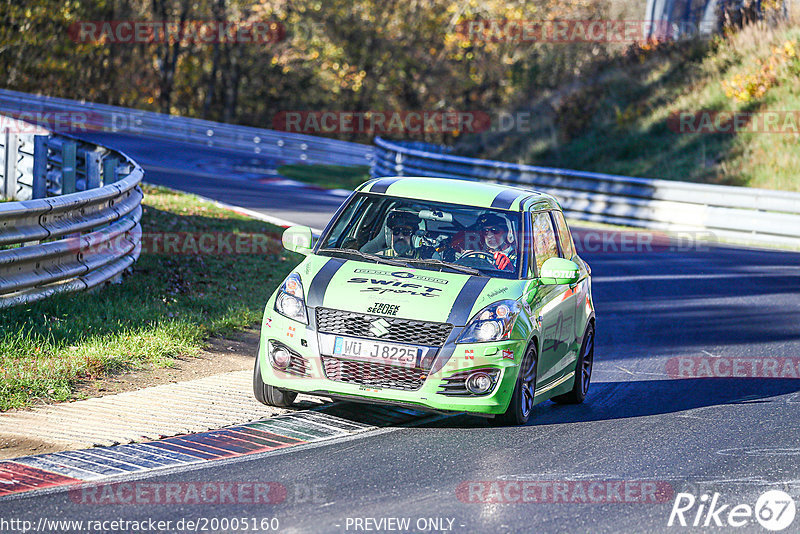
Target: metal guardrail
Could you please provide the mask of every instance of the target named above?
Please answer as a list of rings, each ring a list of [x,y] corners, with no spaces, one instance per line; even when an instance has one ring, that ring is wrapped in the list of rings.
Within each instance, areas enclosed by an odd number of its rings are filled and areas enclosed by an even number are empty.
[[[281,161],[343,165],[370,165],[373,152],[373,146],[307,135],[235,125],[94,103],[50,97],[0,89],[0,113],[6,113],[19,118],[34,117],[38,114],[59,112],[77,114],[71,118],[79,117],[77,128],[83,124],[88,132],[105,132],[138,135],[195,144],[248,154],[255,154],[273,157]]]
[[[800,247],[800,193],[629,177],[516,164],[456,156],[423,149],[418,144],[411,148],[404,143],[375,138],[377,148],[371,171],[372,176],[428,176],[508,183],[550,193],[558,198],[566,214],[574,219],[677,232],[712,232],[715,236],[751,243]]]
[[[117,278],[138,259],[141,249],[141,209],[143,169],[124,154],[62,136],[7,132],[2,133],[0,177],[0,196],[18,201],[0,202],[0,308],[30,303],[56,294],[85,290]],[[15,122],[6,117],[1,117],[6,125]]]

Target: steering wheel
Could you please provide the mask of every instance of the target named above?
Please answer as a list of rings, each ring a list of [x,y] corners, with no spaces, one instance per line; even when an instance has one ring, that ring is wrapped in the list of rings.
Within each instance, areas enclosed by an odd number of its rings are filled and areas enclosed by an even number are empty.
[[[494,259],[494,255],[483,251],[469,251],[464,254],[458,258],[455,262],[456,264],[460,264],[462,260],[467,259],[474,257],[479,258],[494,266],[495,261]]]

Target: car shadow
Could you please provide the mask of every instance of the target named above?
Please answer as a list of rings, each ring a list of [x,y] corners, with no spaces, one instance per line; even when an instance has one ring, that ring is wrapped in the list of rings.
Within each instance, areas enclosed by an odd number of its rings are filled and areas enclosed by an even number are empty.
[[[684,379],[652,380],[617,382],[602,382],[592,384],[587,400],[582,405],[560,405],[549,401],[536,406],[529,425],[544,425],[609,420],[676,413],[706,407],[772,402],[773,397],[800,392],[800,379],[748,378],[688,378]]]
[[[534,407],[528,426],[540,426],[602,421],[677,413],[708,407],[772,402],[774,397],[800,392],[800,379],[728,378],[688,378],[684,379],[650,380],[619,382],[605,382],[593,383],[586,401],[579,405],[560,405],[551,401],[541,403]],[[425,428],[469,428],[494,426],[493,421],[482,417],[463,414],[457,416],[438,419],[417,426]],[[800,396],[794,401],[800,404]]]

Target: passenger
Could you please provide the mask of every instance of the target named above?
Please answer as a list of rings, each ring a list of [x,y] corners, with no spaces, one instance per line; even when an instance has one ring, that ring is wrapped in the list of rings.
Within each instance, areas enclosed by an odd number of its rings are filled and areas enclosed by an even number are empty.
[[[389,246],[390,247],[380,253],[385,256],[407,258],[421,258],[420,250],[414,244],[413,237],[418,230],[421,220],[416,214],[405,211],[393,211],[389,216],[386,223],[391,235]]]

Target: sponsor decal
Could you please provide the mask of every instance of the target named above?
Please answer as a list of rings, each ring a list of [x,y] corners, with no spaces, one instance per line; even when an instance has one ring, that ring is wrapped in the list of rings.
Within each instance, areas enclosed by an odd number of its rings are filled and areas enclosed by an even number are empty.
[[[444,285],[448,284],[448,280],[439,278],[432,277],[404,271],[398,271],[392,272],[370,269],[355,269],[354,273],[374,275],[385,276],[391,276],[396,278],[413,279],[421,281]]]
[[[512,350],[502,350],[502,357],[503,359],[507,359],[514,360],[514,354]]]
[[[370,286],[360,290],[363,292],[373,292],[382,295],[388,293],[413,295],[427,297],[434,297],[439,296],[441,289],[413,283],[407,283],[400,281],[383,280],[371,278],[364,278],[356,277],[348,280],[347,283],[360,284],[371,284]]]
[[[488,298],[492,298],[497,296],[508,291],[508,287],[506,286],[507,287],[502,287],[493,291],[485,296]]]
[[[270,318],[266,318],[264,322],[264,324],[267,328],[271,328],[272,324],[272,319]]]
[[[396,316],[399,310],[399,305],[388,304],[384,303],[376,302],[375,301],[374,306],[367,308],[367,313],[371,313],[387,315]]]
[[[287,337],[292,338],[294,338],[295,332],[296,331],[295,327],[291,326],[289,326],[287,332]]]
[[[465,359],[474,359],[474,350],[472,349],[466,349],[465,352]]]

